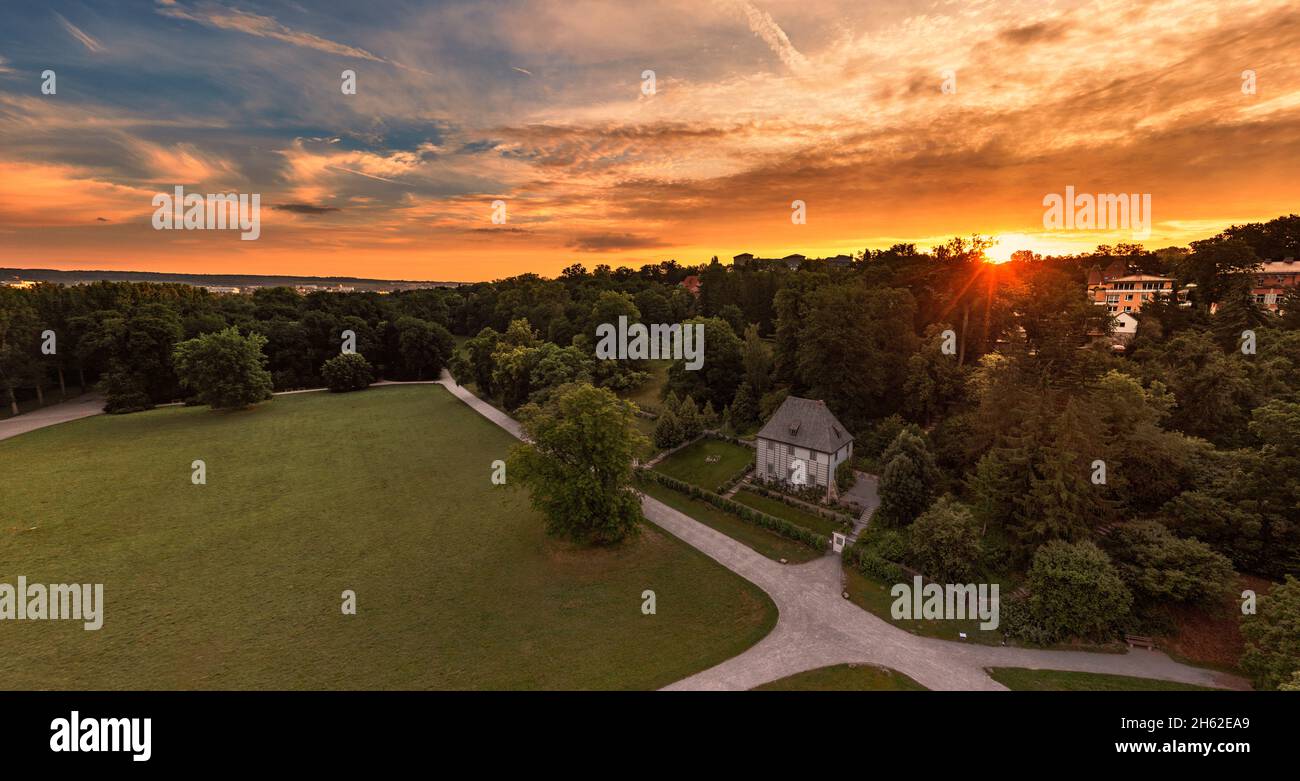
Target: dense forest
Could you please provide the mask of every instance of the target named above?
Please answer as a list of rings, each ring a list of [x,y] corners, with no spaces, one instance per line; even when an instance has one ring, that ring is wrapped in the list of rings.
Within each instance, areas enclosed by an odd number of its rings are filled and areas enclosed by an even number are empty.
[[[1236,571],[1277,580],[1300,571],[1300,287],[1291,288],[1276,315],[1255,302],[1251,271],[1261,260],[1300,256],[1300,217],[1234,227],[1189,247],[1149,251],[1135,245],[1102,246],[1085,256],[1043,258],[1023,251],[1002,265],[985,262],[986,240],[956,238],[926,254],[910,244],[861,252],[847,269],[809,260],[800,267],[656,264],[634,269],[570,265],[554,280],[530,274],[492,282],[388,294],[316,292],[264,287],[246,295],[216,295],[185,285],[114,283],[0,289],[0,389],[14,410],[97,382],[112,413],[140,410],[189,396],[174,371],[176,344],[228,328],[265,337],[265,363],[276,390],[322,386],[322,366],[339,352],[343,331],[355,333],[357,351],[386,379],[434,378],[444,369],[508,409],[545,399],[550,389],[578,381],[624,393],[648,381],[644,362],[596,360],[594,330],[623,316],[645,323],[703,322],[706,360],[700,372],[671,365],[663,391],[711,408],[730,433],[751,433],[788,393],[822,399],[855,436],[858,465],[879,475],[882,504],[861,556],[906,565],[936,578],[1015,573],[1033,595],[1045,600],[1050,579],[1071,572],[1079,597],[1065,609],[1028,599],[1008,609],[1014,633],[1033,641],[1110,636],[1118,629],[1156,625],[1168,605],[1222,599]],[[1122,353],[1112,349],[1110,316],[1085,295],[1088,271],[1120,261],[1133,273],[1168,275],[1182,292],[1143,305],[1135,340]],[[691,274],[700,278],[698,296],[679,284]],[[58,349],[42,350],[52,330]]]

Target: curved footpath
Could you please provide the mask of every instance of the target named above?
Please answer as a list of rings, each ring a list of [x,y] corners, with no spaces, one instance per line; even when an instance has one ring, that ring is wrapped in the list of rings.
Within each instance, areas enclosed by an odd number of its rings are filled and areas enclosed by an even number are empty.
[[[91,392],[77,397],[70,401],[58,403],[0,421],[0,441],[41,428],[102,413],[104,396]]]
[[[1178,663],[1159,651],[1138,651],[1122,654],[1043,650],[976,645],[921,637],[898,628],[841,597],[841,557],[831,554],[801,565],[782,565],[648,496],[643,499],[644,514],[651,521],[766,591],[779,609],[778,625],[750,650],[665,688],[669,690],[742,690],[811,669],[848,663],[880,665],[901,672],[928,688],[938,690],[1005,690],[983,671],[989,667],[1017,667],[1124,675],[1224,688],[1250,688],[1240,677]],[[100,413],[104,399],[92,394],[0,422],[0,440],[40,428]],[[470,407],[517,438],[523,438],[519,423],[458,385],[444,372],[441,380],[406,383],[383,381],[375,385],[440,384]]]
[[[664,688],[668,690],[742,690],[811,669],[845,663],[872,664],[895,669],[933,690],[1005,690],[984,672],[987,667],[1017,667],[1123,675],[1223,688],[1250,688],[1240,677],[1179,663],[1159,651],[1137,651],[1124,654],[1042,650],[961,643],[917,636],[898,628],[841,597],[841,557],[831,554],[801,565],[782,565],[648,496],[643,498],[643,509],[648,519],[763,589],[776,604],[780,613],[776,627],[753,647],[731,659]],[[441,384],[474,409],[518,438],[522,435],[517,422],[464,389],[444,374]]]

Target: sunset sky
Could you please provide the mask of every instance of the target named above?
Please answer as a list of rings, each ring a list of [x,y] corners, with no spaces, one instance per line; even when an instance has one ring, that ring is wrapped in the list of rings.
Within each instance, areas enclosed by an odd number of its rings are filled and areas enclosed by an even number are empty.
[[[1151,194],[1155,218],[1148,248],[1182,245],[1233,224],[1300,211],[1300,8],[1294,1],[866,2],[859,0],[724,0],[500,2],[173,2],[6,3],[0,11],[0,266],[318,275],[473,281],[531,271],[550,276],[572,262],[637,266],[670,258],[689,264],[737,254],[823,256],[912,241],[926,248],[951,236],[980,233],[1004,239],[994,251],[1077,252],[1132,238],[1130,231],[1044,231],[1044,195],[1065,192]],[[190,191],[261,193],[261,239],[246,242],[230,231],[154,231],[152,197],[178,185]],[[341,94],[342,70],[357,72],[357,95]],[[807,203],[807,225],[791,224],[791,201]],[[495,199],[507,201],[507,224],[490,221]],[[57,94],[40,92],[44,69],[56,72]],[[1242,94],[1243,70],[1256,72],[1257,94]],[[655,95],[641,92],[646,69],[655,71]],[[945,69],[956,73],[956,94],[942,91]]]

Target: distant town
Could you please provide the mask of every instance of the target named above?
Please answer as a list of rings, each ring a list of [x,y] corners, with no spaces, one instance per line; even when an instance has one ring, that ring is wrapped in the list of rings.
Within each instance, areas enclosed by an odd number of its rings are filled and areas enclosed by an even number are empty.
[[[455,287],[465,283],[453,281],[421,281],[373,279],[369,278],[234,274],[198,274],[132,271],[84,270],[63,270],[28,268],[0,268],[0,285],[21,288],[31,287],[40,281],[68,285],[81,285],[100,281],[174,283],[201,287],[213,293],[235,294],[250,292],[255,289],[275,287],[291,287],[303,293],[322,291],[335,292],[374,292],[385,294],[398,291],[444,287]]]

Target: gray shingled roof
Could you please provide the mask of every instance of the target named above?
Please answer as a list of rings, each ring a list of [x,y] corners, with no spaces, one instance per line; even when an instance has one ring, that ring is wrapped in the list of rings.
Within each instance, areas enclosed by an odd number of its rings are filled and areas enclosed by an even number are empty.
[[[757,434],[761,438],[832,454],[853,438],[839,422],[822,401],[789,396]]]

